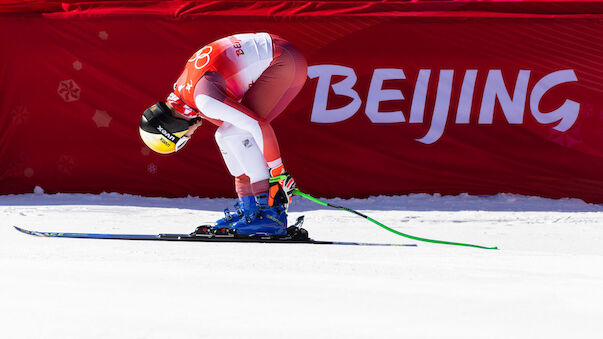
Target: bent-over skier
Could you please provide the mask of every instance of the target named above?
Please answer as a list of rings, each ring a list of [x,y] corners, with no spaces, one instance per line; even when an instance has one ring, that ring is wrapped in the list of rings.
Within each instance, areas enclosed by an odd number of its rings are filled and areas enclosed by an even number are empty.
[[[165,102],[159,102],[143,112],[140,124],[140,135],[147,146],[157,152],[167,154],[181,149],[204,119],[218,126],[215,137],[227,167],[234,179],[238,198],[234,214],[225,209],[225,217],[217,221],[210,231],[217,234],[262,235],[279,236],[287,234],[287,212],[295,182],[284,168],[276,136],[270,122],[280,114],[300,91],[306,79],[307,63],[302,54],[291,44],[278,36],[266,33],[234,34],[208,44],[196,52],[189,60]]]

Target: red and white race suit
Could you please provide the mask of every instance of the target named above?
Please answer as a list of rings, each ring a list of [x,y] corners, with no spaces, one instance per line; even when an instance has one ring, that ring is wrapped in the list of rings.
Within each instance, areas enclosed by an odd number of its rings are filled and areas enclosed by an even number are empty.
[[[185,67],[167,100],[179,113],[188,118],[201,117],[219,126],[216,132],[216,139],[231,174],[236,177],[236,187],[239,195],[259,194],[268,190],[268,168],[276,168],[282,165],[278,143],[270,122],[281,113],[301,89],[306,79],[307,71],[307,62],[298,50],[287,41],[277,36],[266,33],[247,33],[234,35],[220,39],[205,46],[196,52],[187,62]]]

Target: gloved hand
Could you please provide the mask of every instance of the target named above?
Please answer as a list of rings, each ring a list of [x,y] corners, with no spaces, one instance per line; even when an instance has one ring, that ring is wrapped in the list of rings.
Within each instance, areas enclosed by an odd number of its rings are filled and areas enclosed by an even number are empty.
[[[292,199],[292,195],[293,191],[296,187],[295,182],[288,172],[286,172],[283,165],[281,165],[275,168],[270,169],[269,190],[269,197],[268,201],[270,206],[280,205],[282,204],[285,208],[287,210]]]

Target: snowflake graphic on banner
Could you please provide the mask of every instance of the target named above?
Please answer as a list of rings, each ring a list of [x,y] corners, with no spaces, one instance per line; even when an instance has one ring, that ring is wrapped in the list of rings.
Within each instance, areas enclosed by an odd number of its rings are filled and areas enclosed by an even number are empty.
[[[58,90],[57,91],[58,95],[62,97],[65,102],[71,102],[79,100],[81,92],[80,87],[73,80],[69,79],[70,80],[64,80],[59,82]]]
[[[92,118],[95,123],[99,128],[102,127],[109,127],[110,121],[111,123],[112,117],[105,111],[96,109],[94,116]]]
[[[158,170],[158,168],[155,164],[151,163],[147,165],[147,172],[153,174],[157,174]]]
[[[64,174],[70,174],[72,173],[75,166],[75,160],[72,156],[66,155],[61,155],[57,162],[57,167],[60,172]]]
[[[11,110],[12,122],[15,125],[19,125],[24,123],[29,120],[29,119],[31,115],[25,106],[21,105]]]
[[[34,170],[31,168],[30,167],[26,168],[23,172],[24,176],[27,178],[31,178],[34,174]]]

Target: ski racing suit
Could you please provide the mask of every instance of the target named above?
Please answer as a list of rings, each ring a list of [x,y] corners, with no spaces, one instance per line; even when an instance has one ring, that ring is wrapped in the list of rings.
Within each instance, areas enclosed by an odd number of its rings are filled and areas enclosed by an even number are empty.
[[[301,89],[307,77],[307,62],[301,53],[291,44],[278,36],[266,33],[249,33],[229,36],[208,44],[196,52],[188,61],[167,100],[176,111],[188,118],[202,117],[220,127],[214,135],[228,169],[235,178],[235,188],[239,197],[267,193],[269,188],[268,177],[281,174],[284,170],[276,136],[270,124],[288,105]]]

